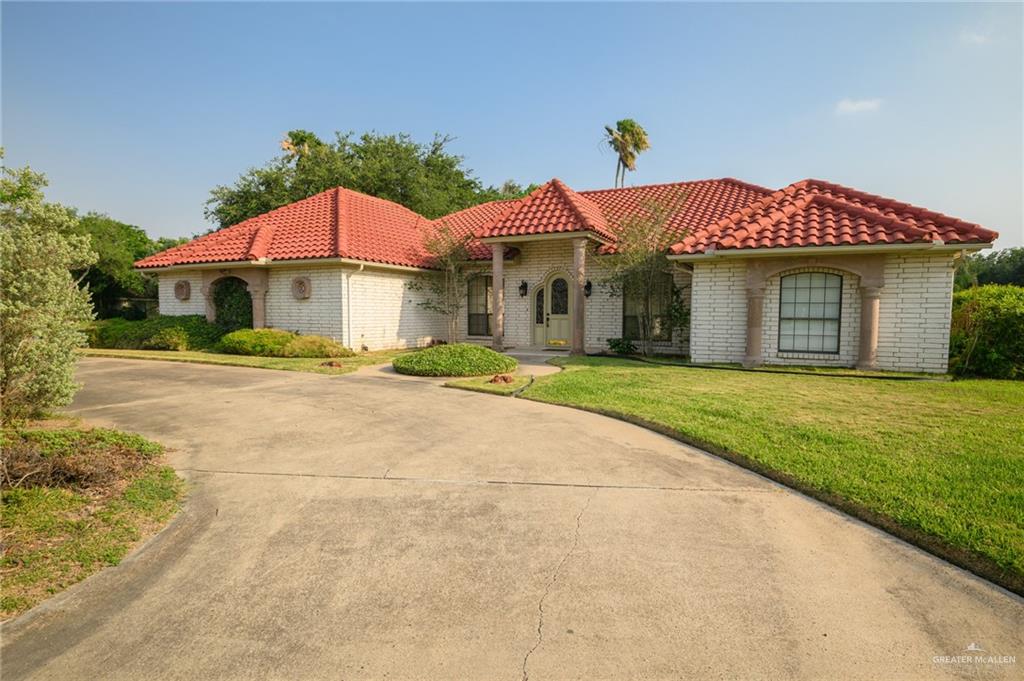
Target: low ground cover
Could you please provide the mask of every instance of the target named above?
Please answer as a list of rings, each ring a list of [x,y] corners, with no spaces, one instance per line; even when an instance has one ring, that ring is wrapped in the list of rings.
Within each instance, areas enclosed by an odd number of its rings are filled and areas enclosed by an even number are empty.
[[[479,392],[502,395],[511,395],[529,384],[532,379],[529,375],[511,375],[508,382],[501,381],[495,382],[493,376],[483,376],[459,379],[447,382],[444,386]]]
[[[1024,588],[1024,382],[973,379],[944,382],[883,380],[728,371],[647,364],[626,359],[589,357],[564,359],[564,372],[539,378],[522,394],[530,399],[584,408],[637,420],[734,459],[846,509],[1017,590]]]
[[[368,365],[387,363],[397,356],[408,351],[402,350],[392,350],[360,353],[353,356],[327,359],[320,358],[265,357],[242,355],[235,355],[204,351],[162,351],[87,348],[80,350],[80,355],[131,359],[159,360],[191,363],[208,364],[309,372],[325,374],[346,374]]]
[[[448,345],[440,345],[396,357],[392,363],[396,371],[403,374],[424,376],[455,377],[491,375],[512,372],[518,367],[518,360],[481,346],[464,343]]]
[[[3,618],[14,616],[108,565],[116,565],[134,545],[163,526],[178,510],[185,483],[168,467],[162,464],[163,447],[139,436],[107,429],[87,429],[71,424],[57,424],[61,427],[30,427],[2,432],[0,463],[0,487],[3,505],[0,523],[4,553],[0,561],[1,609]]]

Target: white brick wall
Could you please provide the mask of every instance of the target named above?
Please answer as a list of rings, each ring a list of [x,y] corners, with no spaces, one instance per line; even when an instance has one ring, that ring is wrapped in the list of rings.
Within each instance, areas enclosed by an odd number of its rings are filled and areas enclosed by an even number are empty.
[[[166,273],[160,273],[158,280],[158,305],[160,314],[169,316],[184,315],[205,315],[205,299],[202,293],[202,276],[198,270]],[[175,298],[174,289],[176,281],[185,280],[190,282],[191,290],[189,299],[185,301],[180,301]]]
[[[746,264],[741,260],[722,260],[709,263],[695,263],[692,276],[692,299],[690,348],[692,361],[702,363],[720,362],[741,363],[745,355],[746,333]]]
[[[535,295],[538,287],[544,285],[549,276],[557,272],[564,274],[572,286],[573,253],[571,239],[517,243],[520,253],[515,263],[505,262],[505,346],[510,347],[528,347],[533,345]],[[608,275],[602,256],[595,255],[589,250],[586,264],[586,277],[592,284],[592,295],[585,300],[585,345],[588,352],[608,351],[607,339],[622,337],[622,298],[612,294],[611,288],[606,282]],[[688,334],[677,334],[674,343],[658,343],[655,349],[660,352],[685,353],[688,349]],[[685,300],[689,297],[690,273],[678,268],[673,277]],[[466,340],[468,329],[468,310],[463,306],[459,321],[459,337]],[[525,298],[518,293],[521,281],[527,281],[528,292]],[[490,274],[491,267],[489,262],[480,264],[481,274]]]
[[[307,335],[322,335],[343,343],[342,268],[337,266],[299,266],[297,267],[271,268],[268,274],[268,291],[266,295],[266,326]],[[295,277],[308,277],[310,281],[310,298],[297,300],[292,293],[292,282]]]
[[[885,284],[880,301],[878,351],[878,367],[890,370],[944,372],[947,367],[953,268],[952,254],[886,255],[884,270]],[[741,259],[694,264],[691,331],[692,359],[696,362],[742,362],[745,354],[746,332],[746,263]],[[805,364],[851,366],[857,362],[860,316],[859,276],[849,272],[822,267],[791,269],[782,274],[801,271],[829,271],[844,276],[840,348],[839,356],[778,352],[779,274],[768,279],[765,294],[762,350],[763,362],[771,364]]]
[[[409,287],[419,277],[416,273],[367,269],[361,272],[351,271],[350,277],[352,335],[351,346],[357,351],[364,346],[370,350],[422,346],[437,338],[445,338],[446,324],[442,315],[424,308],[419,303],[427,298],[426,292]]]
[[[947,371],[954,266],[952,254],[895,255],[887,257],[884,274],[886,285],[881,293],[878,348],[878,365],[882,369],[942,372]]]

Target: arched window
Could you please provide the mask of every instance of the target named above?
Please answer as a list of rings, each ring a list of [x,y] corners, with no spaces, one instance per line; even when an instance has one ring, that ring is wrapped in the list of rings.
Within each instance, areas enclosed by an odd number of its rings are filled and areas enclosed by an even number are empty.
[[[491,305],[492,299],[492,276],[473,276],[467,284],[468,336],[491,336],[492,312]]]
[[[778,350],[782,352],[838,353],[842,297],[842,279],[841,275],[819,272],[809,272],[788,275],[781,277]]]

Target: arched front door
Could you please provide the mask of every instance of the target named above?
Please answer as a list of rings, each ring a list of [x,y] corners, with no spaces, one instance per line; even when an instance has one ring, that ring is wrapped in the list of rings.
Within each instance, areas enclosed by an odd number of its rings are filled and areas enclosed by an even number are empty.
[[[568,277],[562,273],[550,276],[542,287],[538,287],[534,296],[534,344],[558,347],[567,346],[571,343],[572,329],[572,292]]]

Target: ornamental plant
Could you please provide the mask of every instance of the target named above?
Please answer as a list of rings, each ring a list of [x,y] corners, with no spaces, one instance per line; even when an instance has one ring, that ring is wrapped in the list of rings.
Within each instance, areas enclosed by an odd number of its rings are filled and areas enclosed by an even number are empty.
[[[73,378],[75,350],[86,342],[81,327],[93,317],[89,291],[81,289],[70,272],[84,269],[96,260],[88,237],[75,233],[78,221],[70,210],[60,205],[44,201],[45,176],[27,168],[15,169],[3,167],[0,177],[0,398],[3,423],[22,420],[69,404],[78,387]]]

